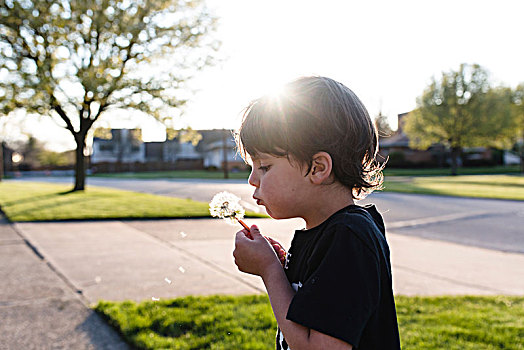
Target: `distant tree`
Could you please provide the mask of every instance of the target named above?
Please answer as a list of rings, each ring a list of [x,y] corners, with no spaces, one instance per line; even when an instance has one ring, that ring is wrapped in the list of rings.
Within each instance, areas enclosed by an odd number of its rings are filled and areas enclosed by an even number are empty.
[[[520,158],[521,173],[524,173],[524,83],[522,83],[516,87],[516,88],[513,92],[512,103],[513,101],[513,129],[517,147]]]
[[[69,166],[74,163],[74,154],[72,154],[72,151],[61,152],[57,152],[44,149],[38,155],[38,159],[41,166],[51,168],[55,168],[60,167]]]
[[[375,125],[377,129],[379,136],[380,137],[384,137],[391,136],[392,132],[392,130],[388,121],[388,117],[383,114],[382,115],[382,111],[379,111],[378,115],[375,118]]]
[[[409,136],[411,146],[416,148],[425,149],[435,143],[441,143],[451,149],[451,174],[457,175],[458,159],[464,147],[499,145],[507,141],[507,132],[511,124],[511,117],[507,89],[500,88],[496,89],[491,88],[487,72],[478,65],[462,64],[458,71],[451,71],[443,74],[440,80],[434,79],[424,92],[417,100],[417,108],[406,117],[405,132]]]
[[[24,143],[20,149],[20,153],[22,154],[23,158],[23,162],[31,168],[39,167],[41,165],[39,159],[41,154],[44,150],[44,146],[42,142],[32,136],[29,136],[28,140]]]
[[[4,141],[0,140],[0,183],[3,179],[4,175],[4,167],[3,146],[3,142]]]
[[[177,109],[185,103],[189,95],[184,83],[199,70],[213,63],[219,43],[213,37],[216,19],[208,13],[202,0],[43,0],[37,1],[15,0],[0,0],[0,70],[3,76],[0,82],[0,113],[8,113],[16,109],[24,109],[29,113],[58,116],[74,137],[76,144],[75,185],[72,191],[84,189],[86,167],[85,156],[87,135],[94,122],[111,110],[120,109],[132,109],[145,112],[164,122],[177,115]]]

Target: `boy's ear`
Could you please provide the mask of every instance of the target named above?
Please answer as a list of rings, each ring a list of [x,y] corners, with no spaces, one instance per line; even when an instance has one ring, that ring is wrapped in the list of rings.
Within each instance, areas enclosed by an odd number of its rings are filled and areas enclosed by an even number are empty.
[[[308,175],[309,175],[311,182],[315,184],[322,184],[331,177],[332,169],[332,159],[328,152],[317,152],[313,157],[311,169]]]

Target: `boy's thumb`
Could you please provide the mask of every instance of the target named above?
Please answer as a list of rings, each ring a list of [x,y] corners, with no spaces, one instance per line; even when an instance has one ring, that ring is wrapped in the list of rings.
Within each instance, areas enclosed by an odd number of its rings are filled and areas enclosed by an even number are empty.
[[[255,225],[252,225],[250,228],[250,232],[254,238],[254,236],[259,236],[261,235],[260,232],[259,228]]]

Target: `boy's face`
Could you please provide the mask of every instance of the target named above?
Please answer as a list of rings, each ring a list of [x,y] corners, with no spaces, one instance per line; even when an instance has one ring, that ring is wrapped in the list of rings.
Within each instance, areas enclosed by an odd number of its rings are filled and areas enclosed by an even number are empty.
[[[301,168],[298,163],[292,163],[285,157],[278,157],[267,154],[258,154],[252,158],[253,163],[252,171],[248,180],[249,184],[255,187],[253,198],[256,200],[258,205],[263,205],[268,213],[272,218],[279,219],[291,218],[304,216],[304,210],[311,200],[309,189],[310,189],[311,183],[306,175],[306,170]]]

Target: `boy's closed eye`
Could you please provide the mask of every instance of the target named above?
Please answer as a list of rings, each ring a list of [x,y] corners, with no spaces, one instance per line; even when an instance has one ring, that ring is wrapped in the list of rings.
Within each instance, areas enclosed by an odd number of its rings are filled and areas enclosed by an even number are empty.
[[[268,165],[264,165],[266,166],[261,165],[258,167],[258,171],[259,170],[263,172],[267,172],[270,168],[272,166]]]

